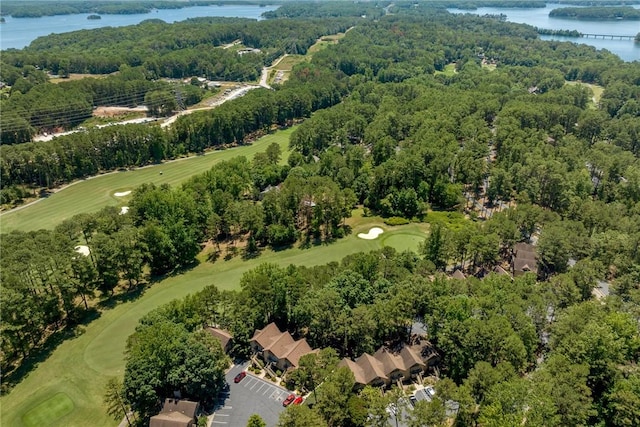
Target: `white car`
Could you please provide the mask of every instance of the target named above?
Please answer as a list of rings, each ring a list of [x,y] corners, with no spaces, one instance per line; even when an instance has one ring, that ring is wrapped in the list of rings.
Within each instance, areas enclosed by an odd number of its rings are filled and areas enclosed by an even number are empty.
[[[428,387],[425,387],[424,391],[429,398],[433,398],[434,397],[436,393],[435,389],[431,386],[426,386]]]

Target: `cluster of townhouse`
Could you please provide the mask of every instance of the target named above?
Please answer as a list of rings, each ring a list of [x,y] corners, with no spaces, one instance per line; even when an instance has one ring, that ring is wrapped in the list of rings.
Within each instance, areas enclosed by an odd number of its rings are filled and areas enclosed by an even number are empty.
[[[378,387],[389,386],[394,383],[413,381],[421,381],[424,373],[438,361],[438,354],[432,346],[426,339],[419,337],[414,337],[412,344],[404,344],[397,348],[391,349],[382,346],[372,355],[366,353],[354,360],[345,358],[338,364],[348,368],[353,372],[357,389],[369,385]],[[295,340],[288,331],[282,332],[274,323],[270,323],[262,329],[256,330],[250,342],[251,348],[255,356],[262,358],[268,369],[275,369],[285,372],[298,368],[301,356],[319,351],[310,347],[305,339]]]

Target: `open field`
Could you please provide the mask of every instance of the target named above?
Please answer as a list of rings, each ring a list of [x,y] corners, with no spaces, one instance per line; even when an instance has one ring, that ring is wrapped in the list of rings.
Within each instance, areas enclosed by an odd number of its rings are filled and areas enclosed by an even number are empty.
[[[310,61],[314,53],[315,53],[325,48],[329,45],[338,43],[338,41],[344,37],[346,33],[340,33],[336,34],[324,36],[318,39],[314,45],[310,46],[305,55],[285,55],[271,67],[269,67],[269,84],[280,84],[287,80],[291,71],[294,66],[306,61]]]
[[[124,368],[123,354],[126,339],[134,330],[138,319],[157,306],[197,291],[210,284],[215,284],[222,289],[237,289],[242,274],[263,262],[276,263],[281,265],[298,264],[310,266],[336,261],[351,253],[379,249],[386,243],[400,250],[417,248],[417,244],[425,237],[426,224],[412,224],[395,227],[385,226],[378,217],[362,217],[360,211],[356,211],[354,217],[348,221],[353,229],[350,235],[329,245],[320,245],[305,249],[294,248],[275,252],[267,249],[259,258],[246,261],[236,257],[228,261],[221,259],[212,264],[203,262],[188,272],[168,278],[152,286],[138,299],[118,305],[114,308],[103,312],[101,316],[86,326],[79,336],[61,343],[58,348],[7,395],[0,400],[2,425],[13,426],[29,426],[30,419],[37,419],[39,427],[72,426],[116,426],[117,422],[108,418],[102,405],[102,398],[104,387],[109,377],[122,376]],[[385,232],[376,240],[367,240],[356,238],[358,233],[367,231],[374,226],[381,227]]]
[[[601,86],[596,84],[587,83],[575,81],[566,81],[566,84],[573,85],[582,85],[587,87],[591,89],[593,93],[593,95],[592,100],[594,104],[594,109],[599,102],[604,91],[604,87]]]
[[[289,128],[266,136],[249,145],[209,153],[128,171],[115,172],[76,182],[35,203],[3,213],[0,217],[0,231],[4,233],[14,230],[30,231],[44,228],[51,229],[64,220],[79,213],[96,211],[106,206],[117,206],[127,200],[113,196],[113,192],[131,190],[144,183],[148,183],[177,185],[192,176],[210,169],[215,163],[238,156],[251,156],[266,149],[271,143],[276,142],[281,146],[283,153],[287,152],[289,137],[295,128]]]
[[[322,37],[313,45],[309,48],[307,53],[311,55],[325,48],[329,45],[338,43],[338,41],[344,37],[346,33],[337,33],[339,34],[330,35]]]
[[[443,71],[439,71],[437,70],[435,71],[435,75],[439,75],[440,74],[448,76],[452,76],[456,74],[457,73],[456,69],[456,65],[455,63],[446,64]]]
[[[70,81],[75,80],[81,80],[85,78],[97,78],[95,79],[105,78],[113,74],[86,74],[74,73],[70,73],[68,78],[63,78],[59,77],[51,78],[49,81],[52,83],[58,83]]]

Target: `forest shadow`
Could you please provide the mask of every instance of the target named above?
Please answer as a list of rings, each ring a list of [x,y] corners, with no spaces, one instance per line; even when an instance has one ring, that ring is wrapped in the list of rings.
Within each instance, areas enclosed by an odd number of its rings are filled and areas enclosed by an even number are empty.
[[[136,286],[130,290],[116,294],[110,296],[100,301],[97,306],[101,309],[113,309],[118,305],[122,303],[134,301],[141,297],[145,292],[148,286],[149,287],[156,281],[152,279],[149,283],[144,284],[140,284]]]
[[[32,353],[28,354],[14,369],[4,371],[1,378],[0,395],[4,396],[8,393],[43,362],[47,360],[56,349],[64,342],[70,339],[75,338],[83,334],[85,330],[85,326],[92,322],[101,316],[101,312],[92,307],[77,323],[72,324],[52,333],[40,347],[34,348]]]

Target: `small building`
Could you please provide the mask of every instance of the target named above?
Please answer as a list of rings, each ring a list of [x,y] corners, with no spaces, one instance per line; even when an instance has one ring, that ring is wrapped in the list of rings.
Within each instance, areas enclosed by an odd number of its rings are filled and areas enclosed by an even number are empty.
[[[214,338],[220,342],[221,346],[225,353],[229,353],[232,347],[233,343],[233,339],[231,335],[227,331],[220,329],[212,327],[208,327],[204,329],[211,334]]]
[[[356,383],[356,388],[361,388],[367,385],[375,387],[387,387],[395,383],[418,379],[428,368],[432,364],[438,360],[438,355],[429,343],[418,343],[413,345],[403,344],[399,350],[393,351],[385,347],[380,347],[372,356],[366,353],[359,357],[355,361],[345,358],[339,363],[339,367],[347,367],[353,372]]]
[[[512,266],[512,273],[514,277],[521,276],[527,272],[538,273],[538,267],[537,256],[535,246],[527,243],[519,243],[515,245],[513,254],[511,268]]]
[[[250,345],[253,352],[261,355],[265,363],[273,363],[277,369],[284,371],[297,368],[299,364],[299,359],[305,355],[317,351],[312,349],[305,339],[295,340],[288,331],[283,332],[272,322],[264,328],[260,330],[256,330],[253,337],[250,341]]]
[[[150,418],[149,427],[191,427],[195,426],[197,421],[196,418],[199,408],[199,402],[168,398],[164,402],[163,407],[160,413]]]

